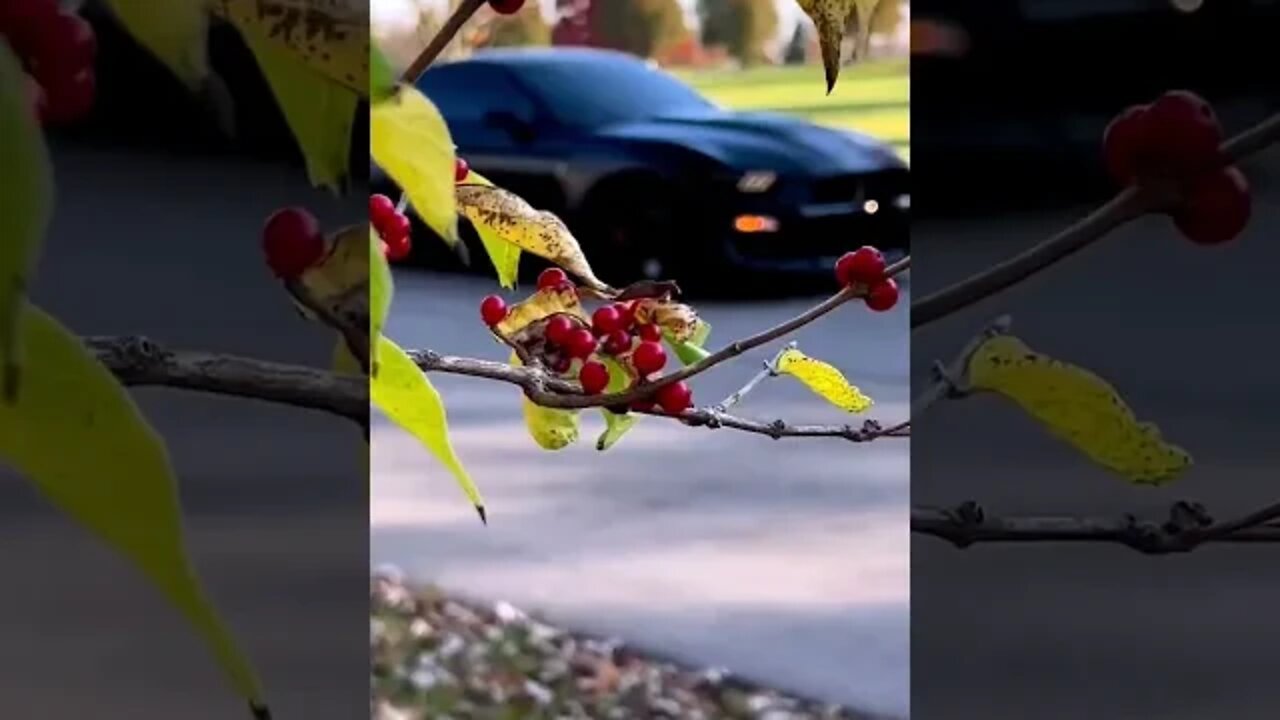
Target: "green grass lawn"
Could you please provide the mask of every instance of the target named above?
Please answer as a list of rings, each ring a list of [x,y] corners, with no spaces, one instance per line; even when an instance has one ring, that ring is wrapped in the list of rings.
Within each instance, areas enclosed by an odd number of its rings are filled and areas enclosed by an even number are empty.
[[[902,156],[909,161],[909,69],[907,60],[892,60],[844,67],[832,95],[826,96],[823,71],[820,65],[779,67],[771,66],[745,70],[677,71],[677,75],[720,104],[734,109],[775,111],[804,117],[816,123],[859,131],[893,144]]]

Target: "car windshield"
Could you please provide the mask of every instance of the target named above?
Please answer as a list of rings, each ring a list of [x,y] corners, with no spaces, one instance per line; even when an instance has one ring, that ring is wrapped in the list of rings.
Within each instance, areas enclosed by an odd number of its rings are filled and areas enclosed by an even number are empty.
[[[715,106],[691,88],[664,71],[650,67],[642,62],[625,59],[595,59],[581,62],[551,62],[521,70],[521,76],[543,100],[547,108],[564,124],[583,127],[597,127],[613,123],[683,115],[707,111]]]

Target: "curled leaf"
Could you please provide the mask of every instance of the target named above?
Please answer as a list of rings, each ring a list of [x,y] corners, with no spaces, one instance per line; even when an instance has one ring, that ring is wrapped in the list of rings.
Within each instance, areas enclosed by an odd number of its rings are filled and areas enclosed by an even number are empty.
[[[494,330],[504,337],[512,337],[532,324],[556,314],[566,313],[586,322],[586,317],[577,294],[572,288],[548,288],[537,291],[524,300],[509,307],[507,316],[495,326]]]
[[[827,94],[831,93],[836,83],[841,65],[841,49],[846,31],[851,29],[855,33],[854,59],[865,58],[868,52],[872,17],[880,0],[798,0],[799,6],[813,21],[818,34],[827,85]]]
[[[376,346],[379,372],[370,382],[371,401],[390,419],[411,434],[449,470],[464,493],[480,515],[482,521],[486,521],[486,512],[483,498],[453,449],[449,435],[447,413],[442,398],[427,377],[406,352],[384,335],[379,337]]]
[[[361,97],[367,97],[369,91],[370,53],[368,8],[365,0],[211,0],[210,7],[214,14],[234,24],[257,54],[261,48],[269,50],[272,55],[287,59],[312,73]]]
[[[518,246],[507,242],[500,237],[494,228],[482,224],[472,224],[495,270],[500,286],[506,289],[513,289],[518,278],[518,269],[522,251]],[[493,183],[475,171],[471,169],[458,187],[471,186],[495,187]]]
[[[1193,462],[1188,453],[1179,447],[1165,442],[1156,426],[1138,420],[1113,387],[1090,371],[1033,351],[1015,336],[997,335],[985,341],[971,356],[968,366],[968,381],[974,389],[995,392],[1013,401],[1047,428],[1052,434],[1070,444],[1095,462],[1135,483],[1157,485],[1170,481]]]
[[[4,159],[0,163],[0,388],[6,398],[12,398],[18,387],[22,352],[20,323],[29,274],[33,271],[51,216],[53,201],[53,178],[48,150],[26,94],[27,82],[21,63],[0,38],[0,135],[5,141]]]
[[[691,307],[682,303],[649,298],[636,300],[633,307],[637,323],[649,323],[657,325],[671,342],[676,343],[691,342],[699,346],[705,341],[709,328]]]
[[[864,412],[873,405],[873,401],[862,393],[856,386],[852,385],[838,369],[823,361],[807,356],[795,348],[789,348],[780,355],[775,365],[775,369],[779,374],[793,377],[833,405],[847,412],[856,413]]]
[[[32,482],[60,510],[138,567],[200,634],[237,692],[259,707],[265,707],[257,676],[203,589],[185,546],[177,481],[165,446],[121,383],[75,336],[50,316],[32,305],[24,305],[22,331],[25,345],[33,359],[13,405],[0,405],[0,457]]]
[[[541,448],[550,451],[560,450],[576,442],[580,435],[578,411],[542,407],[533,402],[522,393],[521,398],[523,414],[529,434]],[[510,364],[517,367],[521,365],[519,357],[513,353],[510,359]]]
[[[372,159],[406,194],[416,214],[451,247],[457,244],[457,202],[454,191],[455,153],[447,125],[435,105],[412,86],[401,85],[385,99],[372,102],[370,110],[370,143]]]
[[[327,237],[328,253],[321,262],[305,271],[297,280],[286,283],[286,287],[307,318],[324,323],[337,330],[344,338],[353,356],[367,363],[371,355],[370,330],[373,324],[370,314],[370,262],[381,251],[369,245],[372,239],[366,223],[346,227]]]
[[[629,412],[617,413],[607,408],[600,408],[606,424],[606,429],[597,440],[596,449],[602,452],[609,449],[638,422],[639,416]],[[606,394],[620,392],[630,387],[636,376],[635,372],[612,358],[602,356],[601,360],[609,372],[609,381],[605,389]]]
[[[144,47],[165,65],[185,84],[192,90],[200,89],[209,74],[207,46],[208,24],[209,18],[205,0],[167,0],[161,3],[154,0],[106,0],[126,30]]]
[[[595,276],[579,244],[562,221],[553,213],[536,210],[520,197],[504,189],[480,184],[457,185],[458,210],[479,230],[483,226],[492,230],[494,236],[525,251],[550,261],[576,276],[585,285],[598,292],[612,294],[613,290]]]

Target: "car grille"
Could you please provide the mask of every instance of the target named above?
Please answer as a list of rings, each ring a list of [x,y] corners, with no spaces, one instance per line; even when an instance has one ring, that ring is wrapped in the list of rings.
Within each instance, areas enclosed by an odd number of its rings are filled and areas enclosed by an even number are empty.
[[[858,200],[875,199],[884,202],[890,201],[897,196],[910,192],[909,169],[894,169],[871,173],[843,175],[819,179],[811,185],[811,200],[816,203],[837,203]]]

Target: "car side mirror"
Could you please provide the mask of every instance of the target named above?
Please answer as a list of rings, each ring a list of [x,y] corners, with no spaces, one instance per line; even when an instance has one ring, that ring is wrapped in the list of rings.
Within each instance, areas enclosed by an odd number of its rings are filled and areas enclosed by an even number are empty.
[[[489,112],[484,115],[484,124],[505,131],[517,142],[526,143],[534,139],[535,134],[533,124],[530,120],[523,118],[512,112],[503,110]]]

